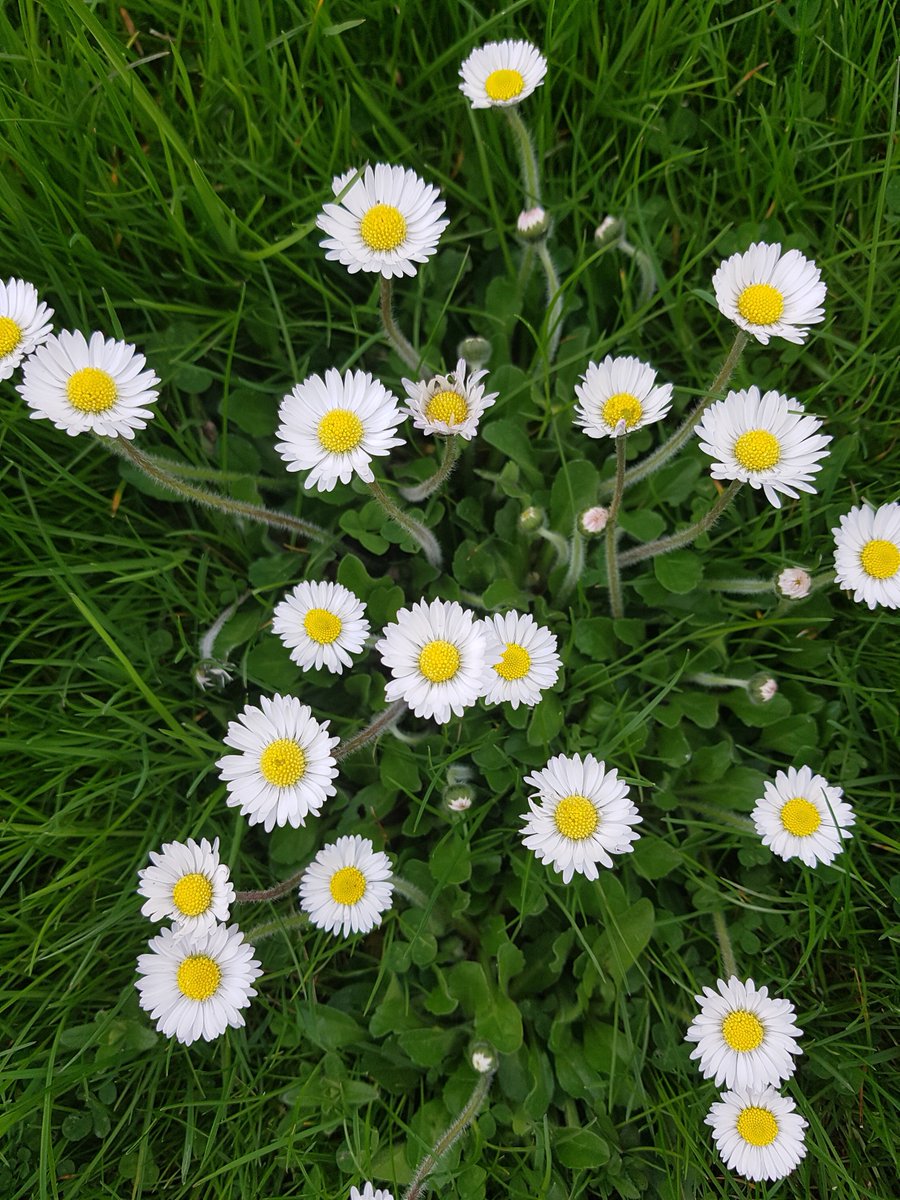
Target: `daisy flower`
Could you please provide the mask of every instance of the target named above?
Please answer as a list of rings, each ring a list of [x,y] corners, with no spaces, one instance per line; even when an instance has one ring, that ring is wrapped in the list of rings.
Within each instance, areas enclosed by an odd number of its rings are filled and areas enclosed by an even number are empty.
[[[625,431],[630,432],[662,419],[671,408],[672,384],[656,385],[657,372],[634,357],[607,357],[599,365],[591,362],[575,389],[578,400],[575,411],[575,424],[581,426],[589,438],[616,437],[620,422],[625,421]]]
[[[779,574],[776,581],[776,589],[783,597],[791,599],[801,599],[808,596],[812,587],[812,578],[808,572],[798,567],[784,568]]]
[[[443,218],[445,207],[438,189],[426,183],[411,170],[398,166],[379,164],[360,171],[352,169],[334,179],[332,186],[336,202],[326,203],[316,220],[316,226],[328,236],[319,244],[326,249],[326,259],[338,261],[352,273],[362,271],[378,273],[385,278],[416,275],[418,264],[426,262],[435,252],[440,237],[449,222]]]
[[[485,655],[485,633],[482,625],[456,602],[420,600],[409,609],[400,609],[394,623],[387,625],[375,647],[392,676],[386,687],[385,696],[390,702],[403,698],[417,716],[435,719],[442,724],[450,720],[451,713],[459,716],[482,696]]]
[[[259,961],[254,958],[254,947],[246,943],[238,926],[217,924],[204,932],[182,935],[168,927],[148,943],[151,953],[140,955],[137,959],[139,1003],[155,1022],[158,1031],[188,1046],[198,1039],[213,1040],[230,1027],[241,1027],[246,1023],[241,1009],[246,1008],[257,993],[252,984],[262,974]]]
[[[239,754],[226,755],[215,763],[228,790],[227,805],[238,808],[251,824],[262,824],[268,833],[277,825],[303,826],[308,813],[317,816],[326,800],[337,792],[333,782],[338,773],[333,751],[340,739],[328,736],[329,721],[319,723],[312,716],[310,708],[294,697],[276,695],[272,698],[260,697],[261,709],[248,704],[236,720],[229,723],[225,744],[239,750]]]
[[[460,358],[454,371],[446,375],[438,375],[428,381],[418,382],[402,379],[407,395],[407,403],[402,406],[402,411],[412,417],[415,427],[429,434],[458,435],[469,441],[474,437],[483,412],[494,403],[499,393],[486,394],[481,380],[488,374],[485,370],[474,371],[467,380],[466,359]]]
[[[852,838],[849,828],[855,823],[855,814],[851,806],[843,800],[843,789],[831,785],[807,765],[798,769],[777,772],[774,783],[766,782],[763,797],[757,801],[751,816],[762,842],[785,861],[799,857],[805,865],[814,867],[820,863],[829,864],[842,850],[842,840]]]
[[[0,381],[9,378],[22,361],[50,336],[52,327],[50,319],[55,311],[39,300],[38,291],[32,283],[11,277],[5,284],[0,283]]]
[[[161,853],[150,852],[151,865],[139,871],[138,894],[147,898],[140,912],[152,920],[172,920],[176,926],[176,933],[203,934],[216,924],[227,920],[235,895],[228,866],[220,862],[218,837],[211,845],[205,837],[199,844],[191,838],[184,844],[176,842],[164,844]]]
[[[832,529],[836,547],[835,556],[836,580],[840,587],[852,591],[854,601],[866,604],[871,611],[880,605],[891,609],[900,607],[900,504],[893,502],[874,509],[867,504],[853,507],[850,512],[841,517],[839,526]]]
[[[486,637],[486,651],[484,689],[485,700],[489,703],[509,702],[514,709],[521,704],[531,707],[540,701],[542,692],[553,685],[558,678],[561,660],[557,652],[557,638],[547,629],[538,625],[529,614],[511,613],[483,618],[482,623]]]
[[[391,908],[393,887],[391,866],[387,854],[375,850],[371,841],[358,835],[339,837],[336,842],[323,847],[303,875],[299,886],[300,906],[314,926],[333,934],[366,933],[381,924],[382,913]]]
[[[338,583],[305,581],[298,584],[275,608],[271,628],[289,650],[291,659],[304,670],[324,668],[333,673],[342,674],[344,667],[352,666],[352,655],[361,652],[371,628],[364,616],[365,606],[350,590]]]
[[[797,1112],[794,1101],[770,1087],[754,1089],[739,1089],[724,1093],[719,1102],[713,1104],[705,1120],[712,1128],[714,1142],[722,1159],[728,1167],[744,1177],[756,1181],[781,1179],[795,1169],[806,1153],[804,1134],[807,1123]]]
[[[599,878],[598,863],[606,867],[613,867],[612,854],[631,852],[639,835],[631,827],[643,820],[629,797],[628,785],[618,779],[617,769],[609,769],[590,753],[583,758],[577,754],[571,757],[559,755],[549,760],[546,767],[526,777],[524,782],[538,790],[528,799],[531,811],[520,818],[526,823],[522,834],[524,845],[535,852],[539,860],[562,873],[564,883],[569,883],[576,871],[590,880]]]
[[[800,492],[815,493],[810,481],[821,468],[831,437],[818,432],[823,425],[818,418],[805,414],[796,401],[771,390],[761,396],[758,387],[752,386],[746,390],[729,392],[725,399],[715,403],[704,413],[695,430],[702,450],[715,460],[711,469],[712,478],[749,482],[754,489],[762,488],[768,501],[776,508],[782,507],[779,492],[795,500]]]
[[[354,1186],[351,1186],[350,1196],[350,1200],[393,1200],[392,1193],[385,1189],[375,1189],[372,1183],[367,1181],[361,1191]]]
[[[752,244],[746,252],[735,254],[721,263],[712,280],[720,312],[764,345],[773,335],[798,344],[806,340],[810,325],[824,320],[823,304],[827,289],[821,278],[819,268],[795,249],[782,254],[780,244],[759,243]]]
[[[463,81],[459,86],[473,108],[508,107],[518,104],[542,85],[547,69],[547,61],[537,48],[525,41],[506,40],[487,44],[472,51],[462,64],[459,73]]]
[[[304,484],[307,489],[314,486],[321,492],[331,491],[337,481],[347,484],[355,474],[369,484],[375,479],[370,464],[373,457],[386,456],[392,448],[405,444],[394,435],[403,418],[394,395],[368,373],[348,370],[343,377],[332,367],[324,376],[311,375],[283,398],[279,411],[278,443],[275,448],[287,464],[287,471],[310,470]]]
[[[49,337],[24,363],[22,381],[16,388],[31,410],[31,419],[48,419],[71,436],[87,431],[113,438],[120,436],[132,441],[135,430],[143,429],[155,413],[145,406],[154,404],[159,396],[155,386],[161,382],[152,370],[145,370],[146,360],[131,344],[106,338],[99,332],[92,333],[89,343],[80,332],[62,331],[59,335]]]

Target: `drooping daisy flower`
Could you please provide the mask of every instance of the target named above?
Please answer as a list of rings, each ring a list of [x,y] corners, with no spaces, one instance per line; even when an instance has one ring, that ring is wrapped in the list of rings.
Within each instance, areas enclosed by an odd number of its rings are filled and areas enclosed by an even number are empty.
[[[459,72],[463,81],[459,86],[474,109],[493,107],[509,107],[519,103],[533,93],[537,87],[542,85],[547,69],[546,58],[533,46],[525,41],[507,40],[489,43],[472,51],[462,64]]]
[[[327,236],[320,244],[326,251],[326,259],[338,261],[352,273],[362,271],[378,273],[387,278],[416,275],[417,265],[426,262],[435,252],[440,237],[449,222],[443,218],[445,207],[438,189],[426,183],[411,170],[398,166],[379,164],[361,171],[351,170],[335,178],[332,185],[337,202],[325,204],[315,223]]]
[[[808,866],[830,863],[842,850],[842,840],[852,838],[849,828],[855,823],[855,814],[851,806],[843,800],[843,789],[831,785],[807,765],[798,769],[777,772],[774,783],[766,782],[763,797],[757,801],[751,816],[762,842],[785,861],[798,857]]]
[[[88,431],[112,438],[120,436],[132,441],[135,430],[143,429],[156,413],[145,406],[154,404],[159,396],[155,386],[161,382],[152,370],[145,370],[146,360],[131,344],[106,338],[99,332],[92,333],[89,343],[80,332],[62,331],[59,335],[50,337],[24,362],[22,382],[16,388],[32,411],[31,419],[48,419],[71,436]]]
[[[617,437],[621,421],[625,421],[625,432],[631,432],[663,418],[671,407],[672,384],[656,385],[657,372],[634,357],[607,357],[600,364],[590,363],[575,390],[578,400],[575,411],[575,424],[581,426],[590,438]]]
[[[50,336],[52,327],[50,320],[54,312],[45,302],[39,302],[38,292],[34,285],[21,279],[11,278],[5,283],[0,283],[0,381],[9,378],[25,357]]]
[[[290,651],[290,658],[304,670],[323,668],[340,675],[344,668],[352,665],[352,655],[361,652],[370,631],[369,623],[364,616],[365,606],[349,589],[338,583],[304,581],[295,587],[275,608],[272,629]]]
[[[840,525],[832,530],[836,545],[835,559],[836,579],[840,587],[852,591],[854,601],[866,604],[871,611],[880,605],[892,609],[900,607],[900,504],[893,502],[874,509],[870,505],[855,506],[840,519]]]
[[[340,738],[328,736],[329,721],[319,722],[312,717],[310,708],[294,697],[276,695],[272,698],[260,697],[261,709],[248,704],[235,722],[229,722],[225,743],[241,752],[220,758],[216,764],[228,788],[227,805],[238,808],[251,824],[262,824],[268,833],[277,825],[303,826],[308,813],[317,816],[326,800],[337,792],[333,782],[339,772],[332,752]]]
[[[794,1101],[771,1087],[739,1090],[725,1092],[711,1108],[704,1122],[711,1126],[716,1147],[725,1165],[743,1177],[756,1181],[781,1179],[794,1170],[806,1153],[804,1130],[808,1123],[797,1113]]]
[[[376,648],[392,675],[384,693],[389,702],[403,698],[418,717],[432,717],[442,725],[454,714],[459,716],[482,695],[486,644],[484,629],[470,611],[465,610],[456,602],[422,600],[398,612],[395,622],[386,626]]]
[[[719,309],[730,320],[765,345],[773,335],[797,344],[806,340],[810,325],[824,320],[823,304],[827,289],[821,278],[819,268],[795,249],[782,254],[780,244],[760,243],[752,244],[746,252],[735,254],[721,263],[712,280]]]
[[[173,920],[177,932],[196,934],[205,932],[216,924],[227,920],[235,895],[228,866],[219,861],[219,838],[211,844],[204,838],[199,844],[191,838],[184,844],[176,842],[164,844],[161,853],[151,851],[149,855],[152,865],[139,871],[138,894],[147,898],[140,912],[152,920]]]
[[[321,850],[304,873],[299,886],[300,906],[315,926],[333,934],[365,933],[381,924],[382,913],[391,908],[393,887],[391,866],[387,854],[375,850],[371,841],[358,835],[341,837]]]
[[[245,942],[239,927],[216,924],[203,933],[181,934],[167,927],[148,943],[151,953],[140,955],[137,959],[139,1003],[155,1022],[158,1031],[188,1046],[198,1039],[213,1040],[230,1027],[240,1027],[246,1024],[242,1010],[257,993],[252,984],[262,974],[259,961],[254,958],[255,948]]]
[[[815,487],[809,482],[820,469],[832,437],[819,433],[823,423],[815,417],[805,414],[797,402],[775,391],[769,391],[761,396],[758,387],[752,386],[744,391],[733,391],[706,410],[696,427],[701,449],[715,460],[711,468],[712,478],[749,482],[754,489],[762,488],[768,501],[778,509],[781,505],[780,492],[795,500],[801,492],[815,493]]]
[[[455,371],[445,375],[438,375],[427,381],[416,382],[403,378],[403,384],[407,394],[407,403],[402,406],[402,411],[412,417],[415,427],[427,433],[448,436],[456,434],[469,441],[475,436],[480,418],[485,410],[494,404],[499,393],[486,394],[481,380],[488,374],[485,370],[474,371],[467,380],[467,365],[465,359],[459,358]]]
[[[779,594],[786,598],[793,599],[802,599],[809,595],[812,585],[812,579],[809,573],[798,567],[783,569],[779,574],[776,581],[776,587]]]
[[[337,481],[347,484],[355,473],[369,484],[375,479],[370,464],[373,457],[384,456],[393,448],[403,444],[403,439],[394,436],[403,418],[394,395],[368,373],[348,370],[343,377],[333,368],[326,371],[325,378],[313,374],[297,385],[283,399],[279,409],[278,443],[275,448],[287,464],[288,471],[310,470],[305,482],[306,489],[314,486],[320,491],[331,491]]]
[[[617,769],[607,769],[605,763],[588,754],[583,758],[577,754],[570,757],[559,755],[549,760],[546,767],[525,778],[525,782],[538,790],[528,799],[531,811],[520,818],[526,823],[522,833],[524,845],[534,851],[539,860],[562,873],[564,883],[569,883],[576,871],[590,880],[599,878],[598,863],[605,867],[613,867],[612,854],[630,853],[639,835],[632,827],[643,820],[630,798],[628,785],[618,779]]]
[[[374,1189],[372,1182],[366,1181],[362,1191],[351,1185],[350,1200],[393,1200],[392,1193],[385,1189]]]
[[[485,698],[488,703],[509,702],[514,709],[522,704],[532,707],[540,701],[542,692],[553,685],[558,677],[561,660],[557,652],[557,638],[547,629],[538,625],[530,615],[512,612],[484,618],[482,623],[486,634],[486,651],[484,689]]]

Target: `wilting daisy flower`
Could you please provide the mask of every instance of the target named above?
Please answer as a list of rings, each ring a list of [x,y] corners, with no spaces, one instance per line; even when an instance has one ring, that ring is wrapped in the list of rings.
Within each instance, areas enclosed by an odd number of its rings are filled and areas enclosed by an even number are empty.
[[[375,1189],[372,1183],[367,1181],[362,1191],[351,1185],[350,1200],[393,1200],[392,1193],[385,1189]]]
[[[146,360],[131,344],[106,338],[99,332],[92,333],[89,343],[80,332],[62,331],[59,335],[49,337],[24,363],[22,381],[17,390],[32,410],[31,419],[48,419],[71,436],[88,431],[107,437],[133,439],[135,430],[143,429],[156,413],[144,406],[156,403],[158,378],[152,370],[145,370]]]
[[[395,623],[386,626],[376,648],[392,675],[384,693],[389,702],[403,698],[418,717],[432,717],[440,723],[448,722],[452,714],[459,716],[482,696],[485,655],[485,634],[482,625],[456,602],[422,601],[398,612]]]
[[[37,290],[33,284],[20,279],[10,278],[5,284],[0,282],[0,382],[10,377],[23,359],[50,336],[52,326],[50,322],[53,312],[46,303],[40,302]]]
[[[812,585],[812,579],[809,573],[798,567],[783,569],[778,576],[776,582],[777,591],[785,598],[794,599],[802,599],[809,595]]]
[[[759,243],[752,244],[746,252],[733,255],[721,263],[712,280],[719,309],[728,318],[763,344],[775,335],[797,344],[806,340],[810,325],[824,320],[823,302],[827,291],[817,266],[795,249],[782,254],[780,244]]]
[[[338,261],[352,273],[362,271],[378,273],[386,278],[416,275],[418,263],[424,263],[434,254],[441,234],[449,222],[442,218],[446,207],[437,188],[427,184],[412,171],[399,166],[380,165],[368,166],[361,172],[352,169],[335,178],[332,185],[337,202],[325,204],[315,223],[327,236],[320,244],[326,251],[326,259]]]
[[[843,789],[831,785],[807,765],[798,769],[777,772],[774,783],[766,782],[763,797],[757,801],[751,816],[763,843],[784,860],[798,857],[808,866],[830,863],[842,850],[842,840],[852,838],[849,828],[855,823],[855,814],[851,806],[843,800]]]
[[[334,934],[366,933],[381,923],[382,913],[391,907],[393,887],[391,865],[386,853],[375,851],[371,841],[358,835],[341,837],[321,850],[304,873],[299,886],[300,905],[314,926]]]
[[[771,390],[761,396],[758,387],[752,386],[744,391],[730,391],[725,399],[713,404],[703,415],[696,427],[701,449],[715,460],[711,469],[712,478],[749,482],[754,489],[762,488],[768,501],[778,509],[781,505],[780,492],[796,500],[800,491],[814,493],[816,488],[809,482],[821,468],[831,437],[818,432],[822,425],[820,420],[804,413],[796,401]]]
[[[369,623],[364,616],[365,606],[350,590],[338,583],[304,581],[295,587],[275,608],[272,629],[290,651],[290,658],[304,670],[324,668],[340,675],[344,668],[352,665],[351,655],[361,652],[370,631]]]
[[[198,1039],[213,1040],[230,1027],[241,1027],[246,1023],[241,1011],[257,993],[252,984],[262,974],[259,961],[254,958],[255,948],[245,942],[239,927],[217,924],[204,932],[183,934],[168,927],[148,943],[151,953],[140,955],[137,959],[139,1004],[156,1022],[158,1031],[188,1046]]]
[[[486,651],[484,689],[485,700],[489,703],[509,702],[515,710],[520,704],[533,706],[540,701],[542,692],[553,685],[558,677],[561,660],[557,652],[557,638],[547,629],[538,625],[529,614],[511,613],[486,617],[482,622],[486,637]]]
[[[465,359],[459,358],[455,371],[445,375],[438,375],[427,381],[418,382],[402,379],[408,400],[401,410],[412,417],[415,427],[427,433],[447,436],[456,434],[469,441],[474,437],[483,412],[495,403],[498,393],[485,394],[481,381],[488,373],[484,370],[474,371],[467,380],[467,365]]]
[[[551,759],[544,768],[526,777],[525,782],[538,790],[529,799],[531,811],[520,818],[526,823],[522,835],[525,846],[534,851],[539,859],[562,873],[564,883],[569,883],[576,871],[591,880],[599,877],[597,862],[606,867],[613,867],[612,854],[631,852],[639,834],[631,827],[643,820],[629,798],[629,787],[618,779],[617,769],[607,769],[605,763],[588,754],[583,758],[577,754],[571,757],[559,755]]]
[[[220,862],[218,837],[211,845],[205,837],[199,844],[191,838],[184,844],[176,842],[164,844],[161,853],[151,851],[149,855],[152,865],[139,871],[138,894],[147,898],[140,912],[152,920],[172,920],[176,926],[176,933],[203,933],[216,924],[227,920],[235,895],[228,866]]]
[[[394,395],[368,373],[348,370],[343,377],[333,368],[326,371],[325,378],[313,374],[295,386],[280,404],[277,451],[286,462],[288,471],[310,470],[305,482],[306,489],[314,486],[320,491],[331,491],[337,481],[347,484],[355,474],[370,484],[374,478],[370,463],[373,457],[387,455],[392,448],[403,444],[403,439],[394,436],[403,418]]]
[[[854,600],[866,604],[871,610],[880,605],[891,609],[900,607],[900,504],[893,502],[874,509],[867,504],[854,507],[840,519],[840,525],[832,530],[836,545],[835,560],[836,578],[840,587],[852,591]]]
[[[590,438],[617,437],[620,422],[625,421],[625,431],[630,432],[663,418],[671,407],[672,384],[656,385],[657,372],[634,357],[607,357],[599,364],[591,363],[575,389],[578,400],[575,411],[575,424],[581,426]]]
[[[308,813],[317,816],[326,800],[337,792],[333,782],[338,773],[333,751],[340,738],[328,736],[329,721],[319,723],[312,716],[310,709],[293,696],[261,697],[261,709],[248,704],[235,722],[229,722],[225,743],[241,752],[218,759],[217,765],[228,790],[227,805],[238,808],[251,824],[262,824],[268,833],[277,825],[303,826]]]
[[[730,1090],[723,1094],[719,1102],[713,1104],[705,1120],[712,1128],[714,1142],[722,1159],[728,1167],[744,1177],[756,1181],[781,1179],[795,1169],[806,1153],[804,1134],[807,1123],[796,1111],[795,1102],[789,1097],[783,1096],[773,1087]]]
[[[459,86],[474,109],[493,107],[507,107],[518,104],[542,84],[547,70],[547,61],[535,46],[523,41],[505,40],[486,44],[472,51],[462,64],[459,72],[463,81]]]

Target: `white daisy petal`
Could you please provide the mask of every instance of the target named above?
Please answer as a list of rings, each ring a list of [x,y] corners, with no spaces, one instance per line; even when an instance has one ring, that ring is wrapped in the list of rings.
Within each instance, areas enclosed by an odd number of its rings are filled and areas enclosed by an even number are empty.
[[[467,365],[465,359],[460,358],[454,371],[446,375],[438,375],[427,381],[415,382],[404,378],[403,384],[407,394],[407,402],[401,410],[413,419],[415,427],[429,434],[451,435],[456,434],[469,441],[475,436],[480,419],[486,409],[494,404],[499,393],[486,394],[481,380],[488,374],[485,370],[476,371],[467,379]]]
[[[392,1195],[387,1189],[375,1189],[372,1183],[367,1181],[361,1191],[354,1186],[351,1187],[350,1194],[350,1200],[394,1200]]]
[[[589,438],[617,437],[623,420],[626,432],[631,432],[663,418],[671,408],[672,384],[656,385],[656,370],[636,358],[607,356],[600,365],[591,362],[575,389],[578,400],[575,410],[575,424],[581,426]]]
[[[812,578],[808,572],[798,567],[790,567],[782,570],[777,577],[776,588],[780,595],[789,599],[802,599],[808,596],[812,588]]]
[[[315,926],[333,934],[366,933],[381,923],[382,913],[391,908],[393,887],[390,861],[384,852],[375,851],[371,841],[358,835],[339,837],[336,842],[323,847],[303,875],[299,886],[300,906]]]
[[[852,591],[855,602],[865,604],[873,611],[878,605],[893,609],[900,607],[900,504],[893,502],[874,509],[870,505],[855,506],[841,518],[839,526],[832,529],[836,547],[835,554],[836,579],[840,587]]]
[[[219,860],[219,838],[211,844],[206,838],[199,843],[190,838],[185,844],[175,842],[164,844],[161,853],[150,852],[151,865],[139,871],[138,894],[147,898],[141,913],[154,921],[171,920],[176,927],[176,933],[203,933],[216,924],[227,920],[235,895],[228,866]]]
[[[765,345],[770,337],[777,336],[798,344],[806,340],[810,325],[824,320],[823,304],[827,289],[821,280],[819,267],[794,249],[782,255],[780,244],[754,243],[746,252],[733,255],[721,263],[712,280],[719,309],[728,318]]]
[[[725,1165],[744,1177],[755,1181],[780,1179],[792,1172],[806,1154],[804,1131],[808,1123],[796,1111],[795,1102],[789,1097],[783,1096],[772,1087],[733,1090],[725,1093],[711,1107],[704,1123],[711,1126],[716,1147]]]
[[[557,638],[547,629],[538,625],[530,615],[514,613],[483,618],[482,624],[485,631],[487,648],[485,666],[484,693],[487,703],[509,702],[514,709],[521,704],[531,707],[539,702],[543,691],[553,686],[558,678],[561,660],[557,652]]]
[[[493,107],[509,107],[517,104],[529,96],[543,83],[547,68],[547,61],[535,46],[523,41],[506,40],[487,44],[472,51],[462,64],[459,72],[463,81],[459,86],[474,109]]]
[[[364,618],[365,606],[349,589],[338,583],[324,582],[313,583],[305,581],[295,587],[274,609],[272,629],[290,651],[290,658],[304,670],[323,668],[340,675],[344,668],[352,666],[352,655],[360,653],[370,632],[369,622]]]
[[[805,865],[829,864],[843,850],[842,841],[853,837],[848,828],[855,823],[855,814],[851,806],[843,800],[843,789],[829,785],[824,778],[807,766],[777,772],[774,784],[766,781],[764,796],[757,801],[751,816],[762,842],[785,861],[798,857]]]
[[[10,377],[23,360],[50,337],[52,326],[49,319],[53,316],[53,310],[45,303],[39,301],[39,294],[34,285],[21,279],[11,278],[5,284],[0,282],[0,382]]]

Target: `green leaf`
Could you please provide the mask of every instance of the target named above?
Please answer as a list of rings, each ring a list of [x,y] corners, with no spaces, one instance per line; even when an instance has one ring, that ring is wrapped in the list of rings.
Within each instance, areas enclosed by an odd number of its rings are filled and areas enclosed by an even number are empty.
[[[519,466],[520,470],[525,470],[535,482],[540,476],[534,464],[532,443],[522,421],[505,418],[490,422],[484,426],[483,437],[486,442],[500,450]]]
[[[448,1061],[461,1033],[459,1029],[449,1029],[433,1026],[426,1028],[411,1030],[398,1034],[397,1040],[412,1061],[421,1066],[430,1067],[438,1066]]]
[[[576,459],[562,465],[555,477],[551,491],[550,517],[553,526],[563,532],[567,537],[571,535],[577,514],[596,503],[599,486],[599,474],[595,466],[586,460]]]
[[[550,744],[559,732],[562,726],[564,717],[562,705],[559,697],[551,693],[546,693],[541,701],[535,706],[526,735],[528,744],[532,746],[546,746]]]
[[[571,1169],[594,1168],[602,1166],[608,1162],[611,1152],[609,1144],[593,1131],[586,1129],[564,1130],[556,1136],[554,1149],[555,1155],[561,1164]]]
[[[265,437],[272,438],[278,422],[278,401],[272,394],[256,391],[249,388],[239,387],[232,390],[227,399],[220,400],[219,411],[224,418],[226,414],[228,421],[236,425],[244,432],[254,437]]]
[[[575,644],[579,651],[595,661],[607,661],[614,660],[617,654],[617,647],[612,618],[605,617],[591,617],[576,622],[574,633]]]
[[[624,912],[611,918],[596,945],[595,952],[604,969],[617,981],[621,981],[630,967],[635,963],[649,942],[654,927],[655,917],[654,907],[648,898],[641,898]]]
[[[307,1039],[322,1050],[331,1050],[351,1045],[362,1040],[364,1031],[355,1019],[348,1014],[328,1005],[320,1003],[314,1007],[298,1005],[295,1011],[295,1017]]]
[[[660,584],[674,594],[687,594],[697,587],[703,576],[703,568],[700,558],[690,550],[677,550],[672,552],[658,556],[653,560],[656,577]]]
[[[645,834],[635,843],[631,861],[637,873],[647,880],[654,880],[665,877],[681,864],[682,856],[680,851],[655,835]]]

